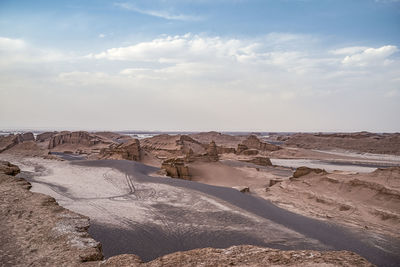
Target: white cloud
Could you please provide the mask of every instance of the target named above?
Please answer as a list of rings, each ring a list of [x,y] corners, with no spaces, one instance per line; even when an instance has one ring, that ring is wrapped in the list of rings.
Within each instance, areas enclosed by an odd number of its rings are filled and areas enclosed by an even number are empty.
[[[21,50],[26,48],[26,44],[23,40],[19,39],[13,39],[4,37],[0,37],[0,52],[3,51],[12,51]]]
[[[347,55],[351,54],[351,55],[365,51],[369,47],[361,46],[355,46],[351,47],[346,47],[334,50],[331,50],[330,52],[335,55]]]
[[[33,47],[21,39],[15,43],[23,44],[18,52],[0,54],[0,62],[10,62],[10,55],[21,55],[20,61],[14,61],[14,65],[0,63],[0,97],[11,101],[0,106],[0,119],[14,116],[12,103],[16,103],[22,94],[31,100],[24,102],[23,112],[34,110],[38,103],[45,103],[48,109],[43,121],[78,120],[83,127],[111,127],[137,129],[224,130],[251,130],[255,127],[266,130],[299,130],[328,129],[332,123],[337,128],[355,125],[359,128],[370,124],[379,125],[398,125],[398,117],[392,114],[399,114],[400,62],[396,55],[397,47],[391,45],[375,48],[367,46],[338,48],[334,50],[322,47],[311,37],[286,33],[275,33],[252,39],[225,38],[218,36],[197,35],[189,34],[174,36],[164,35],[149,41],[109,49],[83,57],[69,57],[60,53],[57,61],[43,61],[40,56],[52,53]],[[362,118],[379,116],[386,120],[367,121]],[[355,110],[360,111],[358,115],[348,119],[346,114],[353,114]],[[89,111],[81,118],[76,111]],[[45,112],[44,108],[34,117],[40,120],[40,114]],[[91,117],[100,119],[92,121]],[[369,66],[359,68],[363,64]]]
[[[129,10],[142,14],[156,17],[161,18],[168,20],[172,20],[191,21],[197,21],[202,19],[202,18],[198,16],[179,14],[172,13],[165,10],[153,10],[140,8],[132,4],[128,3],[115,3],[114,5],[121,8],[128,10]]]
[[[106,36],[106,35],[101,33],[101,34],[98,35],[99,38],[105,38]]]
[[[238,60],[245,60],[254,57],[255,50],[258,45],[254,43],[248,43],[234,39],[230,39],[224,40],[218,37],[203,37],[196,35],[187,34],[178,36],[168,36],[155,39],[149,42],[143,42],[135,45],[124,47],[112,48],[97,54],[91,54],[87,56],[89,58],[128,61],[158,62],[163,63],[175,63],[189,61],[208,61],[217,58],[233,59]]]
[[[70,54],[67,54],[57,51],[51,49],[39,48],[34,47],[25,41],[21,39],[15,39],[4,37],[0,37],[0,66],[10,67],[17,66],[23,67],[25,63],[26,64],[47,63],[50,62],[65,61],[74,57]]]
[[[398,51],[398,47],[391,45],[386,45],[388,46],[383,46],[379,48],[367,48],[352,55],[350,55],[346,56],[343,60],[343,64],[348,65],[366,66],[372,64],[383,64],[385,59],[386,59],[390,56]]]

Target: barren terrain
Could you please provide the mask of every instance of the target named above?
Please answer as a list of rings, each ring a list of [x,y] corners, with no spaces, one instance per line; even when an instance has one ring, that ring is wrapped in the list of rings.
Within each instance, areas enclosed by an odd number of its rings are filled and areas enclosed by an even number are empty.
[[[234,245],[247,244],[280,249],[349,250],[360,254],[372,262],[384,266],[394,266],[399,262],[398,253],[400,249],[399,223],[400,213],[399,206],[400,157],[392,154],[374,154],[356,150],[350,145],[347,150],[342,147],[314,147],[320,150],[282,145],[278,146],[269,144],[256,136],[233,136],[214,132],[186,135],[163,135],[137,140],[130,137],[109,132],[88,133],[84,132],[50,132],[38,136],[36,141],[28,134],[0,139],[3,149],[0,158],[18,165],[22,170],[19,176],[32,183],[32,191],[46,194],[55,198],[61,206],[91,219],[90,235],[103,244],[104,255],[108,257],[124,253],[133,253],[139,256],[119,256],[102,264],[115,264],[156,260],[148,263],[154,267],[161,261],[177,262],[176,253],[165,258],[155,259],[168,253],[206,247],[225,248]],[[244,253],[242,248],[232,247],[232,252],[213,250],[197,250],[181,256],[193,261],[194,254],[233,253],[242,261],[255,250],[257,255],[279,255],[277,264],[291,264],[292,254],[278,251],[248,248],[250,254]],[[322,253],[317,256],[315,263],[322,259],[328,264],[327,254]],[[393,136],[384,135],[381,139],[385,142]],[[176,173],[178,179],[166,177],[172,173]],[[325,169],[320,171],[301,167]],[[339,138],[356,138],[352,135]],[[209,261],[210,266],[219,262]]]

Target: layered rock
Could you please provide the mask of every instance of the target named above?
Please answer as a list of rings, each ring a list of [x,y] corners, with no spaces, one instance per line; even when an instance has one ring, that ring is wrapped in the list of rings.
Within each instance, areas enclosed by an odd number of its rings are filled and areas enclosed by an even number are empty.
[[[186,154],[184,159],[185,159],[186,162],[217,162],[219,159],[217,147],[214,141],[210,141],[212,142],[207,146],[206,153],[202,154],[195,154],[193,150],[191,149],[190,148],[187,154]]]
[[[244,136],[233,135],[225,134],[213,131],[209,132],[205,132],[193,134],[188,135],[198,141],[202,143],[207,144],[213,141],[219,146],[230,147],[234,148],[235,147],[244,140]]]
[[[98,136],[92,135],[87,132],[81,131],[73,132],[66,131],[59,133],[51,137],[48,148],[51,149],[64,144],[72,144],[76,145],[77,144],[87,146],[92,146],[100,143],[103,141]]]
[[[275,151],[280,149],[280,147],[275,145],[260,141],[255,135],[250,135],[247,139],[242,142],[242,144],[248,147],[248,148],[255,149],[262,151]]]
[[[32,133],[28,132],[27,133],[19,134],[13,135],[15,134],[11,134],[7,136],[0,136],[0,153],[13,147],[18,144],[29,141],[35,141],[34,136]]]
[[[161,169],[165,170],[168,176],[172,177],[173,178],[178,178],[188,180],[190,180],[189,167],[185,166],[184,159],[180,158],[172,158],[166,160],[162,162]]]
[[[39,142],[43,142],[47,141],[59,132],[43,132],[45,133],[38,134],[36,137],[36,141]]]
[[[341,133],[327,134],[323,133],[313,134],[296,134],[289,137],[285,144],[289,146],[294,146],[302,148],[311,149],[329,150],[336,149],[341,149],[359,152],[400,155],[400,133],[386,134],[379,134],[364,132],[360,132],[358,133]]]
[[[206,155],[210,161],[218,161],[219,159],[216,143],[213,141],[211,141],[207,149]]]
[[[7,162],[0,162],[0,265],[11,266],[77,266],[89,261],[97,261],[102,259],[101,244],[91,238],[87,232],[89,221],[87,217],[74,213],[59,206],[54,198],[41,194],[29,191],[31,185],[24,180],[7,174],[15,175],[19,171],[18,167]]]
[[[109,148],[102,149],[100,152],[101,157],[105,158],[120,159],[139,161],[141,158],[141,150],[140,143],[138,139],[130,139],[130,140],[124,143],[116,145],[116,144],[111,145]]]
[[[21,136],[23,142],[28,141],[35,141],[35,137],[34,137],[33,133],[29,132],[25,133],[19,135]]]
[[[207,146],[205,146],[199,142],[186,135],[171,135],[163,134],[152,137],[140,140],[141,146],[143,150],[159,158],[163,158],[180,157],[184,156],[190,152],[191,149],[194,154],[199,155],[206,153]]]

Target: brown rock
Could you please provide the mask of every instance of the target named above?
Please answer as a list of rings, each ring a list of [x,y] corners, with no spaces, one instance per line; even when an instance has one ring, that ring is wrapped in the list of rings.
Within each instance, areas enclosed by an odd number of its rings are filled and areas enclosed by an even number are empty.
[[[47,141],[52,137],[58,133],[59,132],[43,132],[45,133],[38,134],[36,137],[36,141],[39,142],[43,142]]]
[[[11,134],[7,136],[0,136],[0,153],[13,147],[18,144],[22,143],[25,141],[34,141],[34,136],[32,133],[28,132],[28,133],[19,134],[13,135],[15,134]]]
[[[57,146],[64,144],[79,144],[87,146],[92,146],[101,143],[101,139],[99,137],[95,136],[83,131],[71,132],[65,131],[67,132],[62,132],[55,135],[50,138],[49,144],[48,148],[51,149]]]
[[[127,266],[132,267],[142,266],[144,265],[140,265],[143,263],[139,256],[132,254],[123,254],[115,256],[114,256],[101,263],[100,266],[115,267],[123,267]]]
[[[128,142],[116,145],[111,145],[109,148],[103,149],[100,152],[101,157],[105,158],[122,159],[128,160],[139,161],[141,158],[141,150],[140,143],[138,139],[130,139]]]
[[[271,179],[269,185],[270,187],[278,183],[281,183],[283,180],[279,178],[275,178],[277,179]]]
[[[341,149],[359,152],[400,155],[400,133],[382,133],[382,134],[363,132],[357,133],[332,133],[334,134],[322,133],[315,134],[307,133],[300,133],[289,136],[285,143],[286,145],[309,149],[329,150],[336,149]]]
[[[269,158],[265,157],[255,157],[255,158],[248,160],[244,160],[247,162],[262,166],[272,166],[272,164]]]
[[[189,170],[187,166],[185,166],[184,161],[182,158],[172,158],[166,160],[162,162],[162,164],[161,168],[165,170],[167,173],[167,175],[173,178],[179,178],[181,179],[190,180]]]
[[[206,154],[210,161],[215,162],[219,160],[217,148],[216,144],[213,140],[209,145],[207,149],[207,150]]]
[[[251,135],[241,143],[249,148],[256,149],[262,151],[275,151],[280,149],[280,147],[275,145],[263,142],[258,139],[257,136],[253,135]]]
[[[249,156],[254,155],[258,155],[259,153],[260,152],[256,149],[248,149],[241,152],[242,155],[247,155]]]
[[[25,141],[35,141],[35,139],[33,133],[29,132],[21,134],[22,139],[23,143]]]
[[[142,266],[154,267],[157,266],[244,266],[330,266],[334,267],[339,266],[355,266],[370,267],[374,266],[365,259],[355,253],[346,251],[323,251],[301,250],[292,250],[286,251],[247,245],[241,245],[223,249],[211,248],[203,248],[182,252],[178,252],[166,255],[144,264]]]
[[[23,179],[8,175],[10,167],[13,169],[17,167],[7,162],[0,162],[0,266],[81,266],[84,261],[98,261],[102,259],[101,244],[90,237],[87,231],[89,224],[89,218],[72,212],[58,205],[54,198],[41,194],[29,191],[30,184]],[[11,173],[15,173],[14,169]]]
[[[20,171],[19,167],[10,163],[6,161],[0,161],[0,173],[4,173],[4,174],[13,176],[17,175]]]
[[[298,178],[302,176],[304,176],[312,172],[319,174],[326,174],[327,172],[325,170],[316,168],[310,168],[303,166],[297,168],[293,175],[294,178]]]
[[[236,153],[236,149],[231,147],[217,146],[217,150],[218,154],[226,154],[231,153],[235,154]]]
[[[244,151],[248,149],[248,147],[246,145],[242,144],[238,144],[236,151],[237,154],[240,154]]]

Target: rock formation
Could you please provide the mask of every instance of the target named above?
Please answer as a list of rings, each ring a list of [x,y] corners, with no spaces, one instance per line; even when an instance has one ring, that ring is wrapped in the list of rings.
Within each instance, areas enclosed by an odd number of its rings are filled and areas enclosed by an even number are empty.
[[[275,145],[260,141],[255,135],[251,135],[241,143],[249,148],[256,149],[262,151],[275,151],[280,149],[280,147]]]
[[[207,149],[206,155],[209,160],[215,162],[219,160],[219,158],[216,143],[213,141],[211,141]]]
[[[31,185],[23,179],[6,174],[14,175],[19,171],[18,167],[7,162],[0,162],[0,265],[9,266],[77,266],[89,261],[97,261],[102,259],[101,244],[91,238],[87,232],[89,221],[87,217],[74,213],[59,206],[54,198],[41,194],[29,191]]]
[[[251,155],[258,155],[259,153],[260,152],[256,149],[248,149],[243,151],[242,150],[241,155],[253,156]]]
[[[173,178],[178,178],[188,180],[190,180],[190,176],[188,167],[184,165],[184,160],[181,158],[172,158],[164,161],[162,163],[161,169],[163,169],[166,171],[167,175]]]
[[[141,158],[141,152],[140,143],[138,139],[130,139],[130,140],[124,143],[120,144],[114,144],[109,147],[110,148],[105,148],[100,151],[100,155],[102,158],[123,159],[128,160],[139,161]]]
[[[11,148],[16,145],[25,142],[30,141],[34,141],[34,135],[30,132],[26,132],[28,133],[19,134],[13,135],[15,134],[11,134],[7,136],[0,136],[0,153]]]
[[[319,174],[326,174],[327,172],[325,170],[316,168],[311,168],[303,166],[297,168],[293,175],[294,178],[298,178],[302,176],[304,176],[312,172]]]
[[[113,257],[104,262],[100,266],[114,267],[118,266],[156,267],[163,266],[167,267],[178,266],[204,266],[208,267],[215,266],[305,266],[327,266],[331,267],[346,266],[373,267],[367,260],[352,252],[344,251],[322,251],[300,250],[293,250],[285,251],[276,249],[266,248],[248,245],[243,245],[239,246],[233,246],[225,249],[211,248],[203,248],[169,254],[158,258],[149,262],[143,264],[138,256],[126,254]]]
[[[22,142],[29,141],[35,141],[35,139],[33,133],[29,132],[25,133],[19,135],[22,137]]]
[[[78,144],[88,146],[92,146],[101,143],[102,140],[98,137],[94,135],[89,134],[88,132],[81,131],[73,132],[65,131],[57,134],[51,137],[48,148],[51,149],[56,147],[57,146],[65,144]]]
[[[207,146],[206,153],[200,154],[195,154],[193,150],[190,148],[188,152],[186,153],[185,158],[184,157],[185,162],[217,162],[219,159],[217,147],[214,141],[211,141],[209,145]]]
[[[143,150],[159,158],[169,158],[186,156],[192,149],[193,154],[200,155],[205,153],[207,146],[205,146],[199,142],[186,135],[172,135],[162,134],[153,137],[140,140],[141,146]]]
[[[358,133],[346,133],[324,134],[320,133],[316,134],[296,134],[289,136],[285,143],[286,145],[309,149],[317,149],[324,150],[341,149],[359,152],[400,155],[400,133],[386,134],[379,134],[364,132]]]
[[[39,142],[43,142],[47,141],[59,132],[43,132],[45,133],[38,134],[36,137],[36,141]]]
[[[234,154],[236,153],[236,149],[232,147],[217,146],[217,150],[218,154],[227,154],[231,153]]]
[[[241,155],[239,154],[243,154],[241,153],[249,148],[245,145],[243,144],[238,144],[236,151],[236,154]]]
[[[247,162],[262,166],[272,166],[272,164],[269,158],[265,157],[256,157],[248,160],[244,160]]]
[[[282,182],[284,180],[280,178],[274,178],[276,179],[271,179],[269,185],[270,187],[274,185]]]
[[[299,167],[293,175],[296,178],[284,179],[277,185],[269,187],[266,193],[267,199],[278,205],[297,213],[316,218],[328,219],[332,222],[357,228],[364,231],[400,238],[400,167],[396,167],[384,169],[379,169],[370,173],[360,173],[338,172],[328,173],[323,170],[303,167]]]
[[[241,143],[245,138],[244,136],[234,135],[225,134],[213,131],[209,132],[205,132],[193,134],[188,135],[203,144],[207,144],[213,141],[219,146],[229,147],[233,148],[237,146],[237,144]]]

